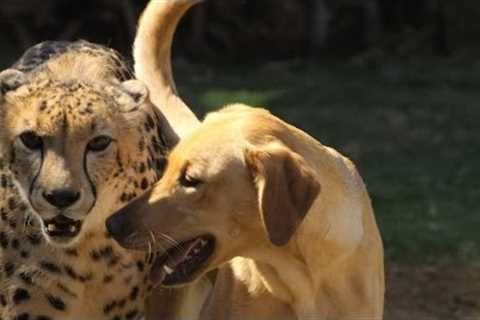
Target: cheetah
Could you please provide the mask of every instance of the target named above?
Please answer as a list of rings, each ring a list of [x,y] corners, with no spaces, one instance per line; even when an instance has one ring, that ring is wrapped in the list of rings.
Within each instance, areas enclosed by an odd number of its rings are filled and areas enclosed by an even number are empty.
[[[199,122],[177,95],[170,70],[170,49],[174,31],[180,18],[195,1],[153,1],[144,14],[158,19],[142,19],[135,44],[137,66],[159,72],[133,81],[124,60],[113,50],[84,41],[72,42],[44,42],[30,49],[10,68],[0,73],[0,319],[30,320],[99,319],[130,320],[144,317],[146,296],[153,288],[147,275],[156,253],[128,251],[120,247],[106,231],[105,220],[110,214],[147,190],[163,173],[166,154],[188,130]],[[168,119],[176,107],[178,114]]]

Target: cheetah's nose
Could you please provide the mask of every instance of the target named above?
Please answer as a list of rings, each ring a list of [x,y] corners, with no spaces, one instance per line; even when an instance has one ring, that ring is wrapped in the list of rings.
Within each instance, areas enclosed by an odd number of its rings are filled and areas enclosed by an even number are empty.
[[[69,188],[62,188],[56,189],[50,191],[46,191],[42,194],[45,199],[52,205],[60,209],[63,209],[72,206],[80,197],[80,193],[76,191]]]

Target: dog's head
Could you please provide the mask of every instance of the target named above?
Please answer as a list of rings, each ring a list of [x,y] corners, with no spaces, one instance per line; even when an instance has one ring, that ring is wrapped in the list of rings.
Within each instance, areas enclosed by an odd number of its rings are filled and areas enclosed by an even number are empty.
[[[268,245],[283,246],[288,242],[309,210],[320,189],[314,173],[304,158],[269,133],[269,121],[280,121],[265,112],[251,109],[252,115],[260,114],[263,128],[247,134],[248,129],[245,123],[245,109],[238,113],[221,111],[218,116],[208,118],[192,135],[181,141],[170,155],[164,176],[151,191],[128,205],[107,220],[107,227],[115,239],[123,246],[133,249],[146,249],[153,243],[160,254],[153,262],[152,279],[167,286],[184,284],[194,281],[206,272],[235,257],[240,255],[257,246]],[[248,123],[255,123],[256,117],[251,118]]]

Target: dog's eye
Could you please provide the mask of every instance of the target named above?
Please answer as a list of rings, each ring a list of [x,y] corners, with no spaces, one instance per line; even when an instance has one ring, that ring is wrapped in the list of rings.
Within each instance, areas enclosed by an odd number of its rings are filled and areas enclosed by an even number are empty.
[[[94,138],[89,142],[87,146],[88,150],[95,152],[99,152],[105,150],[111,144],[112,140],[113,139],[107,136],[103,135]]]
[[[192,177],[185,172],[180,176],[179,181],[179,182],[182,186],[187,187],[191,187],[193,188],[198,186],[203,183],[203,181],[199,179]]]
[[[43,141],[42,138],[32,131],[26,131],[19,135],[21,141],[25,147],[31,150],[38,150],[42,149],[43,145]]]

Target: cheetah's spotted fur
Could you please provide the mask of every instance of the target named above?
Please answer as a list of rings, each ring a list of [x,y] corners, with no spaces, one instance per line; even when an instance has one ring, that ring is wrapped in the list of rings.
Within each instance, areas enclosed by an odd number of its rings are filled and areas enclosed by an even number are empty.
[[[1,88],[0,101],[0,318],[4,320],[115,319],[133,320],[142,317],[144,309],[144,297],[151,288],[147,274],[154,254],[130,252],[118,246],[106,232],[103,221],[109,214],[140,194],[162,175],[166,150],[175,142],[165,135],[164,121],[159,111],[147,102],[123,114],[120,110],[124,93],[120,87],[129,74],[122,60],[111,50],[84,41],[75,43],[57,42],[43,43],[28,51],[12,68],[25,72],[28,83],[9,93],[10,88]],[[74,166],[88,176],[96,197],[93,209],[85,216],[80,239],[71,245],[64,247],[51,245],[42,233],[39,215],[33,212],[25,182],[34,183],[43,170],[47,170],[43,153],[41,160],[31,160],[18,145],[17,139],[11,131],[17,118],[17,126],[27,126],[55,136],[56,141],[63,141],[65,167],[57,167],[53,170],[69,170]],[[96,130],[98,126],[107,126],[117,140],[114,148],[87,166],[80,165],[85,146],[80,138]],[[80,155],[77,161],[67,155],[74,151]],[[8,112],[8,108],[16,108],[14,113]],[[38,121],[31,119],[33,114]]]

